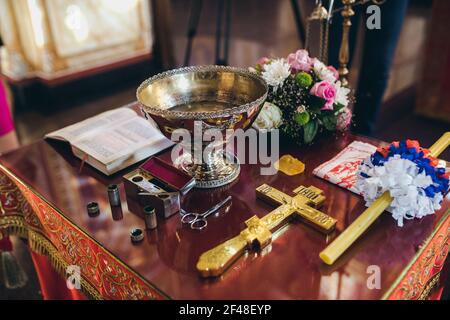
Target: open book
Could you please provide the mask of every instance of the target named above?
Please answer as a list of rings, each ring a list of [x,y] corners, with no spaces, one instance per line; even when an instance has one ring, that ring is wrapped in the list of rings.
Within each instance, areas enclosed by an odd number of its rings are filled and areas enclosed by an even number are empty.
[[[163,136],[155,124],[152,125],[149,121],[141,117],[134,111],[127,107],[122,107],[117,109],[105,112],[83,121],[48,134],[44,137],[47,138],[68,141],[71,145],[74,155],[107,175],[110,175],[157,153],[173,145],[173,142]]]

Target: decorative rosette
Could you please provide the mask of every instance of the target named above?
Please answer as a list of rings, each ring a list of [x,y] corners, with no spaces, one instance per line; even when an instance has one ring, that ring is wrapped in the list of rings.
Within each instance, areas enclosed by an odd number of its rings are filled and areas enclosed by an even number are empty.
[[[413,139],[400,142],[394,142],[385,148],[378,148],[376,152],[362,163],[359,168],[356,186],[365,199],[368,206],[388,190],[393,200],[388,210],[396,221],[401,228],[405,219],[421,218],[431,214],[440,209],[443,199],[449,188],[449,172],[446,173],[445,164],[440,166],[440,161],[431,155],[429,150],[420,147],[419,143]]]

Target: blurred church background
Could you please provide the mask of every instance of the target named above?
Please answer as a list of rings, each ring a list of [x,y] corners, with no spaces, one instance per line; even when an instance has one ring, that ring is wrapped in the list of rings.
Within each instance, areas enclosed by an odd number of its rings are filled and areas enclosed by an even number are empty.
[[[142,80],[160,71],[183,65],[187,62],[192,65],[222,63],[243,67],[251,66],[261,56],[286,56],[304,45],[304,22],[314,6],[314,0],[206,0],[0,0],[0,33],[2,40],[0,59],[2,79],[7,85],[17,133],[21,144],[27,144],[41,138],[47,133],[113,108],[118,107],[134,100],[136,88]],[[449,128],[450,114],[449,104],[448,75],[446,81],[435,74],[440,67],[450,72],[450,60],[448,34],[450,7],[447,0],[411,0],[398,44],[388,86],[374,136],[387,141],[412,137],[421,140],[424,145],[429,145]],[[5,290],[0,283],[0,298],[20,297],[39,298],[38,286],[30,268],[30,281],[25,291]],[[364,35],[360,33],[353,57],[349,83],[355,88],[360,70],[361,45]],[[29,257],[19,246],[16,252],[22,265],[30,266]],[[190,56],[187,51],[189,35],[193,38]],[[220,34],[221,54],[217,55],[217,39]],[[295,5],[298,5],[301,20],[295,16]],[[198,28],[190,29],[194,24],[198,17]],[[361,24],[352,27],[365,29]]]
[[[1,1],[2,19],[2,35],[5,47],[3,51],[2,68],[3,74],[15,82],[33,78],[50,83],[54,81],[62,81],[63,78],[81,76],[80,73],[89,69],[109,66],[118,62],[149,55],[153,44],[152,29],[150,25],[149,6],[148,2],[135,0],[127,1],[35,1]]]
[[[218,14],[218,10],[227,11],[223,0],[206,1],[186,0],[156,0],[151,3],[146,0],[97,1],[74,0],[51,1],[45,0],[0,0],[1,32],[4,45],[1,52],[2,73],[12,92],[16,127],[21,143],[28,143],[40,138],[46,133],[133,100],[135,89],[141,80],[160,70],[183,65],[185,59],[189,21],[192,9],[198,14],[199,24],[193,41],[189,64],[211,64],[216,62],[216,36],[218,16],[226,20],[227,14]],[[377,137],[385,140],[421,135],[420,139],[426,143],[433,141],[448,124],[420,118],[416,114],[434,115],[424,105],[423,97],[417,113],[415,101],[417,96],[416,83],[423,80],[423,63],[426,53],[425,46],[432,22],[433,1],[418,0],[410,2],[391,72],[391,76],[376,132]],[[290,0],[247,0],[230,2],[229,54],[227,64],[244,67],[252,65],[260,56],[284,56],[302,46]],[[359,71],[358,62],[361,53],[358,46],[353,54],[353,62],[350,74],[351,85],[355,88]],[[314,1],[297,1],[304,22],[313,7]],[[448,112],[448,108],[436,118],[442,118]],[[352,28],[363,28],[357,25]]]

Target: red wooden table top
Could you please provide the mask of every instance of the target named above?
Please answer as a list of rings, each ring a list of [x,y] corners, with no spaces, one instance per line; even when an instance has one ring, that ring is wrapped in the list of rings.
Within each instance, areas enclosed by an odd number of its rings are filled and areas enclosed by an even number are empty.
[[[306,163],[306,172],[300,175],[291,177],[281,173],[271,176],[260,176],[258,165],[242,165],[240,179],[226,188],[211,190],[192,190],[183,201],[184,209],[200,212],[231,194],[233,198],[231,210],[222,216],[210,218],[208,228],[199,233],[182,226],[177,215],[165,221],[160,220],[157,231],[149,232],[142,244],[134,245],[130,242],[129,232],[132,227],[144,227],[143,221],[128,210],[122,184],[121,188],[123,219],[114,221],[108,202],[106,186],[111,183],[120,183],[122,175],[135,168],[130,168],[109,178],[86,165],[79,173],[80,160],[74,157],[66,143],[40,141],[3,156],[0,162],[14,174],[62,212],[61,213],[122,261],[171,298],[182,299],[379,299],[389,290],[442,219],[448,216],[449,200],[445,200],[443,207],[438,213],[420,220],[406,221],[404,228],[398,228],[388,213],[384,215],[332,266],[326,266],[319,258],[319,253],[364,210],[363,198],[311,175],[312,170],[320,164],[330,159],[351,142],[356,139],[377,145],[379,141],[363,137],[348,135],[338,140],[334,138],[323,140],[312,147],[282,146],[281,155],[289,153]],[[199,277],[195,269],[196,262],[201,253],[238,234],[244,226],[244,221],[255,214],[261,217],[271,211],[272,207],[255,198],[255,189],[264,182],[289,194],[300,185],[313,185],[324,190],[327,198],[325,205],[321,210],[338,219],[337,230],[328,237],[299,222],[293,223],[281,232],[264,255],[251,252],[237,261],[220,279],[206,280]],[[369,265],[378,265],[381,271],[381,290],[369,290],[366,284],[368,276],[367,269]],[[95,218],[90,218],[86,212],[86,204],[91,201],[99,202],[102,214]]]

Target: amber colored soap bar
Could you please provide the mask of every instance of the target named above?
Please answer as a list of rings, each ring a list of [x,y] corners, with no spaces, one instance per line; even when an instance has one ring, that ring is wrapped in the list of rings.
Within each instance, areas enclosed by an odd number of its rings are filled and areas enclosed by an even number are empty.
[[[296,158],[290,155],[283,155],[275,164],[275,168],[279,171],[283,172],[287,175],[292,176],[300,174],[304,172],[305,168],[305,164]]]

